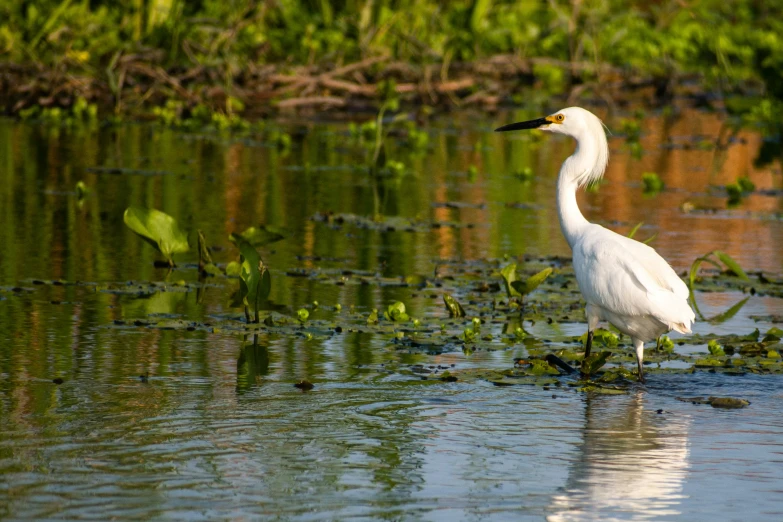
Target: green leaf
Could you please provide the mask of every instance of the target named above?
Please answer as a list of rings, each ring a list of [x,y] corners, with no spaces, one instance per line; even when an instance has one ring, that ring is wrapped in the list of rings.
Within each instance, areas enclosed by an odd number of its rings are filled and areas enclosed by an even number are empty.
[[[647,239],[641,242],[644,244],[648,244],[654,240],[657,236],[659,234],[655,233]]]
[[[651,172],[647,172],[642,174],[642,179],[644,187],[643,190],[644,193],[649,195],[656,194],[664,189],[664,183],[656,173]]]
[[[240,233],[232,233],[228,238],[235,243],[237,238],[241,238],[255,247],[261,247],[283,239],[289,235],[288,231],[282,228],[271,225],[261,225],[258,227],[251,227]]]
[[[517,280],[516,270],[517,266],[514,262],[502,268],[500,274],[504,282],[508,297],[522,297],[522,294],[513,287],[512,283]]]
[[[222,275],[222,271],[213,263],[209,250],[206,244],[206,240],[203,232],[199,229],[198,234],[199,264],[199,270],[204,274],[215,276]]]
[[[299,321],[304,322],[309,318],[309,312],[306,308],[302,308],[297,311],[297,316],[299,320]]]
[[[164,255],[173,267],[172,255],[176,253],[183,253],[189,251],[189,246],[186,234],[180,230],[175,219],[166,213],[153,209],[149,209],[142,207],[131,206],[125,210],[123,218],[126,225],[135,233],[154,247]]]
[[[232,276],[239,277],[241,273],[241,268],[240,264],[236,261],[232,261],[227,264],[226,269],[226,276]]]
[[[738,302],[723,313],[719,314],[712,318],[708,320],[709,323],[714,324],[720,324],[734,317],[741,308],[746,304],[750,297],[746,297]]]
[[[720,265],[711,258],[712,253],[709,253],[694,260],[691,266],[689,273],[689,287],[692,292],[694,282],[699,269],[702,263],[705,262],[709,263],[716,267],[719,271],[722,269]]]
[[[202,231],[198,229],[198,238],[199,260],[199,266],[202,267],[207,264],[212,264],[213,262],[208,248],[206,244],[206,240],[204,235]]]
[[[708,347],[709,353],[713,356],[726,356],[722,346],[714,339],[708,342]]]
[[[387,310],[384,314],[384,318],[387,320],[397,322],[405,322],[409,320],[409,317],[406,313],[406,308],[403,302],[397,301],[387,307]]]
[[[77,199],[81,200],[84,199],[89,192],[90,191],[86,184],[82,181],[77,181],[75,188]]]
[[[465,312],[463,308],[459,302],[449,294],[444,294],[443,299],[450,316],[452,317],[461,318],[466,316]]]
[[[634,226],[627,236],[628,238],[632,239],[643,224],[643,222],[639,222],[638,224]]]
[[[732,257],[725,253],[717,250],[712,253],[717,256],[720,260],[729,270],[742,279],[749,282],[749,278],[745,272],[740,266]]]
[[[271,288],[271,277],[267,269],[261,260],[257,250],[248,242],[238,237],[233,240],[240,251],[240,271],[239,275],[240,279],[240,288],[239,297],[247,308],[252,308],[255,312],[255,320],[258,322],[259,303],[267,299]]]
[[[600,368],[604,366],[608,358],[612,353],[608,351],[601,351],[603,352],[593,353],[582,362],[582,372],[587,375],[591,375],[598,371]]]
[[[619,340],[618,336],[609,330],[598,328],[593,332],[593,343],[595,344],[599,343],[608,348],[613,348],[617,347]],[[582,345],[586,346],[588,333],[584,333],[580,338]]]
[[[511,286],[518,292],[523,295],[526,295],[532,292],[539,286],[552,274],[553,270],[552,268],[548,267],[528,278],[524,283],[520,281],[512,281]]]

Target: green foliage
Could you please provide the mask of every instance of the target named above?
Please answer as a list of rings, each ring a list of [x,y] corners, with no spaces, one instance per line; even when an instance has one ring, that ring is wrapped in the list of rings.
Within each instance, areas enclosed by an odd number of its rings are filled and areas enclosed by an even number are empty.
[[[254,322],[259,323],[259,305],[267,299],[271,290],[271,276],[268,269],[261,260],[257,251],[250,243],[238,237],[232,240],[240,251],[239,268],[240,287],[238,297],[244,306],[247,321],[251,322],[249,310],[254,309]]]
[[[726,186],[726,189],[728,197],[728,202],[729,206],[737,205],[745,195],[755,190],[755,184],[746,176],[742,176],[735,180],[737,181]]]
[[[204,275],[218,276],[222,274],[221,270],[213,263],[209,249],[203,232],[199,229],[198,234],[199,267],[199,271]]]
[[[726,356],[722,346],[714,339],[708,342],[708,348],[710,355],[715,357],[722,356]]]
[[[530,181],[534,178],[534,174],[532,168],[528,167],[523,168],[518,170],[514,172],[514,177],[521,181],[525,182]]]
[[[743,280],[748,281],[750,280],[746,273],[736,261],[730,256],[724,252],[716,250],[698,258],[693,262],[689,271],[689,288],[693,291],[693,286],[699,270],[702,263],[709,263],[719,270],[724,270],[720,263],[725,266],[727,270]]]
[[[138,0],[131,2],[40,0],[8,0],[0,4],[0,55],[14,63],[34,62],[50,68],[63,67],[76,74],[93,76],[111,88],[112,94],[129,87],[121,70],[130,58],[141,60],[151,73],[195,67],[208,69],[218,85],[224,86],[252,65],[279,63],[310,66],[323,63],[343,64],[385,54],[392,61],[416,66],[436,64],[446,76],[451,63],[504,55],[540,58],[531,64],[534,83],[548,93],[567,93],[572,84],[589,85],[601,80],[600,66],[607,65],[664,82],[677,75],[700,74],[708,87],[718,87],[728,95],[742,90],[760,92],[764,98],[742,110],[744,119],[779,133],[783,90],[783,5],[775,0],[695,0],[686,4],[669,0],[653,4],[636,0],[614,0],[574,4],[567,2],[521,2],[514,0],[481,0],[446,2],[439,0],[375,0],[371,1],[297,0],[266,2],[203,0],[192,2],[169,0]],[[248,123],[239,116],[246,108],[237,95],[228,92],[205,114],[193,114],[195,120],[207,121],[218,128],[244,128]],[[155,111],[157,118],[168,125],[187,120],[195,89],[169,86],[175,99]],[[380,77],[377,98],[393,105],[398,102],[398,86],[392,77]],[[638,121],[629,120],[622,131],[640,154]],[[424,146],[424,137],[411,135],[409,141],[414,148]]]
[[[89,194],[90,190],[84,182],[80,180],[76,184],[75,189],[76,195],[78,200],[82,200]]]
[[[512,264],[507,265],[500,270],[500,275],[503,280],[507,294],[508,298],[515,297],[520,297],[523,295],[511,284],[517,281],[517,276],[516,271],[517,265],[514,263],[510,263]]]
[[[609,348],[616,348],[619,342],[618,336],[609,330],[598,328],[593,333],[593,345],[599,344]],[[588,333],[584,333],[580,338],[582,345],[586,347]]]
[[[388,308],[384,313],[384,317],[387,321],[400,322],[406,322],[410,320],[410,318],[406,312],[406,308],[403,302],[398,301],[386,307]]]
[[[588,357],[582,361],[581,370],[586,375],[592,375],[605,365],[608,357],[612,355],[610,351],[603,351],[601,352],[593,353]]]
[[[450,316],[458,318],[465,317],[465,312],[463,308],[459,302],[449,294],[444,294],[443,299]]]
[[[183,253],[189,250],[187,235],[181,231],[175,219],[169,215],[154,209],[132,206],[125,210],[123,218],[125,224],[135,233],[159,251],[168,261],[170,266],[174,266],[172,255],[178,253]]]
[[[290,233],[282,228],[271,225],[260,225],[257,227],[251,227],[240,233],[234,233],[230,234],[229,239],[233,242],[240,240],[246,241],[255,247],[261,247],[284,239]]]
[[[546,268],[523,281],[518,281],[516,270],[517,266],[514,262],[502,268],[499,274],[504,282],[508,297],[521,297],[532,292],[546,280],[553,272],[553,268]]]
[[[643,192],[648,195],[652,195],[656,194],[660,192],[664,189],[664,183],[656,173],[650,172],[646,172],[642,174],[642,179],[644,187]]]
[[[309,317],[310,314],[308,310],[304,308],[302,308],[297,311],[297,317],[299,321],[303,323],[306,322]]]
[[[663,351],[670,353],[674,351],[674,342],[666,335],[664,335],[659,338],[658,348]]]

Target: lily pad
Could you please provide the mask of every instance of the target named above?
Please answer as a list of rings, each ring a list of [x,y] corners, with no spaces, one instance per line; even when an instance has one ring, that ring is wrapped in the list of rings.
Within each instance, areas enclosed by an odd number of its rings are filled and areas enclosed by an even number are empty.
[[[233,233],[228,238],[233,241],[237,238],[241,238],[253,246],[258,247],[264,246],[284,239],[289,235],[288,231],[282,228],[271,225],[260,225],[257,227],[251,227],[240,233]]]

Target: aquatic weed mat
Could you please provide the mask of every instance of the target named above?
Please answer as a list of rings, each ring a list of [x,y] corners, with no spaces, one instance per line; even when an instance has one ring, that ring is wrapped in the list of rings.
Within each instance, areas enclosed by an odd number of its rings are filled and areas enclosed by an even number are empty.
[[[308,303],[297,307],[268,304],[259,312],[259,323],[249,322],[239,307],[220,312],[204,310],[198,318],[171,311],[170,300],[199,294],[208,290],[229,299],[239,286],[237,278],[222,275],[192,280],[198,273],[196,265],[182,265],[168,276],[174,281],[131,281],[107,283],[28,279],[15,286],[0,287],[0,297],[35,298],[42,287],[73,287],[84,293],[113,295],[119,301],[121,313],[100,328],[166,330],[261,336],[264,343],[287,337],[317,343],[353,335],[372,340],[372,347],[389,355],[383,365],[363,367],[362,374],[368,379],[399,379],[420,383],[484,381],[499,386],[521,385],[567,387],[594,393],[623,393],[636,384],[635,360],[629,339],[610,327],[595,331],[594,348],[605,357],[587,379],[579,374],[586,335],[572,335],[584,329],[583,303],[569,259],[560,257],[528,256],[517,259],[433,260],[431,273],[388,277],[372,271],[345,268],[344,260],[321,259],[322,267],[296,267],[272,273],[291,285],[304,278],[315,284],[315,296],[320,285],[398,287],[404,297],[377,309],[337,303],[329,304]],[[749,374],[783,374],[783,334],[776,315],[751,316],[757,328],[735,333],[701,333],[671,339],[664,337],[657,347],[649,344],[645,356],[645,371],[648,375],[710,373],[734,376]],[[758,273],[748,282],[724,273],[703,272],[694,284],[699,296],[711,292],[740,292],[749,299],[757,296],[782,297],[783,279]],[[515,296],[506,283],[510,272],[521,282],[551,269],[546,278],[530,293]],[[479,354],[510,350],[514,363],[504,367],[485,367]],[[744,299],[716,317],[700,319],[716,326],[736,315],[748,300]],[[415,301],[422,313],[414,317],[405,309],[405,300]],[[434,359],[448,353],[460,364],[444,365]],[[405,363],[407,354],[420,356],[415,363]]]

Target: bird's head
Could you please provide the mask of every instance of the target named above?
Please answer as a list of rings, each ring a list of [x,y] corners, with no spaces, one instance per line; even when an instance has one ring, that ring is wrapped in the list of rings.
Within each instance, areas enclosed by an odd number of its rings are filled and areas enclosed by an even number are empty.
[[[567,135],[578,140],[600,134],[605,137],[603,124],[599,118],[589,111],[579,107],[569,107],[542,118],[509,124],[495,129],[496,132],[503,132],[526,129],[534,129]]]
[[[542,118],[509,124],[495,129],[496,132],[503,132],[527,129],[534,129],[571,136],[577,141],[578,147],[577,152],[581,152],[578,163],[569,169],[574,180],[580,185],[596,181],[602,177],[608,160],[608,147],[603,124],[599,118],[589,111],[579,107],[569,107]]]

